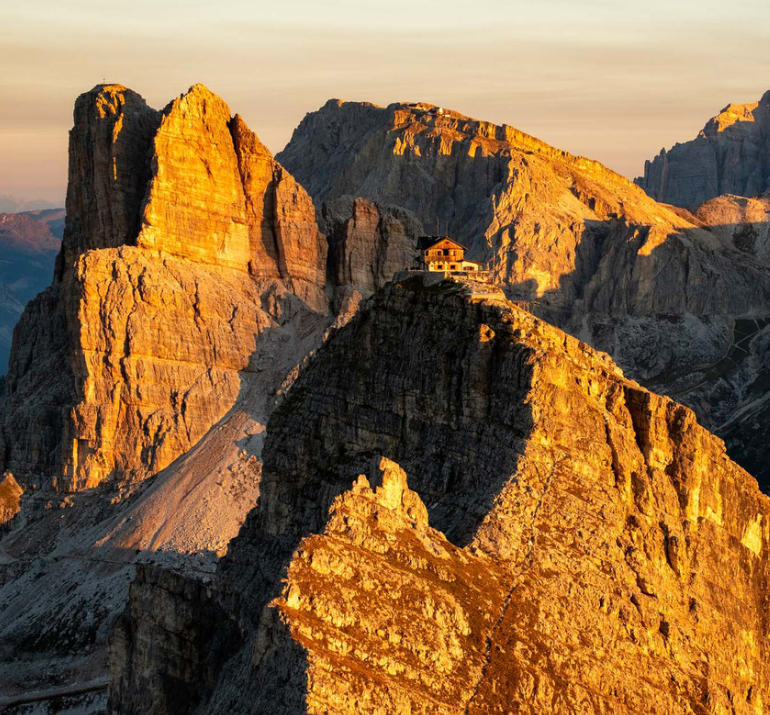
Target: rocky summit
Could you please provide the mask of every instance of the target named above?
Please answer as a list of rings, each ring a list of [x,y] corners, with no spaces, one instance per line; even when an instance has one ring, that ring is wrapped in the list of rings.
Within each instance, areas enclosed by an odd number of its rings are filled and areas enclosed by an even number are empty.
[[[6,477],[0,484],[0,522],[7,522],[0,554],[0,692],[11,695],[51,686],[44,663],[57,659],[56,685],[104,677],[106,633],[125,600],[135,561],[147,559],[206,574],[239,527],[258,494],[264,426],[278,392],[290,381],[296,364],[319,344],[332,319],[326,294],[327,242],[318,227],[312,200],[224,101],[199,84],[158,112],[137,94],[119,85],[101,85],[77,98],[71,133],[66,223],[51,285],[29,303],[16,327],[0,415],[0,465]]]
[[[70,135],[70,176],[64,236],[53,285],[33,302],[22,317],[7,376],[5,421],[1,425],[6,448],[3,466],[25,484],[75,491],[102,483],[137,481],[157,472],[193,446],[233,405],[244,387],[242,375],[254,372],[260,335],[282,330],[288,316],[300,313],[325,315],[326,243],[318,229],[311,200],[237,116],[232,119],[227,104],[199,84],[158,112],[148,107],[138,94],[119,86],[100,86],[78,98],[75,108],[75,124]]]
[[[306,713],[546,713],[761,713],[768,702],[766,611],[769,502],[752,477],[728,459],[721,441],[698,425],[691,411],[624,378],[610,359],[509,303],[498,290],[452,281],[427,287],[417,278],[382,290],[316,353],[269,421],[260,502],[232,543],[209,592],[157,571],[142,571],[112,641],[111,713]]]
[[[759,101],[747,104],[730,104],[708,122],[694,140],[677,144],[669,150],[662,149],[657,157],[645,162],[643,176],[635,180],[655,200],[694,209],[704,202],[723,194],[733,194],[752,198],[770,189],[770,90]]]

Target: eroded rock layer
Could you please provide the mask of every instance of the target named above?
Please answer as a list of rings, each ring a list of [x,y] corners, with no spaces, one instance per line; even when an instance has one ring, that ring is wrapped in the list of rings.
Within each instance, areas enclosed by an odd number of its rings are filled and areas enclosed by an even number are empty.
[[[503,712],[540,713],[761,713],[769,701],[767,588],[770,505],[753,478],[727,458],[722,442],[698,425],[691,411],[626,379],[610,359],[507,302],[496,289],[452,282],[429,286],[416,280],[384,289],[318,351],[269,422],[260,502],[229,549],[209,598],[227,613],[245,641],[219,670],[194,712],[221,713]],[[128,685],[145,693],[144,708],[166,701],[160,685],[175,676],[178,660],[153,645],[169,627],[173,604],[159,626],[157,607],[168,595],[152,577],[130,607],[131,627],[142,643],[116,641],[112,713],[140,712],[126,696]],[[193,674],[222,655],[216,648],[185,669]],[[188,704],[162,712],[188,712]]]
[[[652,161],[645,161],[644,175],[635,180],[647,193],[657,200],[688,208],[694,208],[706,201],[723,194],[732,194],[748,197],[756,196],[770,189],[770,92],[766,92],[759,101],[747,104],[730,104],[708,122],[695,139],[677,144],[668,151],[664,149]]]

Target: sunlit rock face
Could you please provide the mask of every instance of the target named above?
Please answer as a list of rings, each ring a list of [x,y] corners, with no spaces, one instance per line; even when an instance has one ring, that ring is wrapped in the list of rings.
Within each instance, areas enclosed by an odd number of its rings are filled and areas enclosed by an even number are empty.
[[[304,713],[489,713],[642,713],[763,712],[770,698],[766,606],[769,503],[752,477],[727,458],[722,442],[698,425],[691,411],[626,379],[609,358],[510,304],[495,290],[453,283],[427,288],[415,280],[382,290],[316,353],[269,422],[260,502],[229,549],[210,594],[174,596],[160,574],[141,574],[114,645],[111,712]],[[228,616],[217,637],[194,614],[221,608]],[[179,705],[172,696],[176,689],[199,698]]]
[[[159,112],[148,107],[139,95],[117,84],[96,87],[77,99],[70,141],[70,171],[66,225],[53,285],[32,302],[21,318],[12,349],[1,431],[5,446],[2,466],[25,484],[75,491],[109,481],[122,482],[140,480],[162,469],[187,450],[232,407],[252,372],[260,338],[303,314],[325,316],[326,241],[316,225],[314,207],[308,195],[274,159],[238,116],[232,118],[227,104],[200,84]]]
[[[189,93],[173,101],[165,111],[153,145],[153,175],[137,241],[139,247],[188,258],[200,263],[245,271],[262,278],[281,278],[314,307],[324,308],[325,242],[319,233],[311,200],[293,178],[275,162],[269,152],[238,115],[231,119],[229,107],[202,85],[196,85]]]
[[[20,500],[23,493],[22,489],[11,474],[7,474],[4,478],[0,480],[0,526],[11,520],[18,512],[20,507]]]
[[[556,149],[507,125],[499,126],[426,104],[395,104],[385,108],[335,100],[305,117],[279,158],[306,186],[318,205],[333,203],[341,194],[357,195],[413,211],[427,231],[446,230],[470,248],[469,257],[485,262],[510,298],[528,300],[537,314],[601,350],[607,351],[632,377],[693,407],[706,427],[719,431],[739,413],[749,396],[744,385],[763,385],[766,322],[770,316],[770,267],[766,245],[767,222],[761,206],[748,207],[744,219],[737,216],[744,209],[712,206],[696,213],[658,203],[638,187],[599,164]],[[731,455],[755,471],[764,457],[750,456],[738,440],[730,438]],[[753,357],[739,376],[733,361],[725,361],[739,342]]]
[[[706,201],[724,193],[748,197],[756,196],[770,189],[770,92],[766,92],[759,101],[747,104],[730,104],[708,122],[695,139],[677,144],[669,150],[663,149],[657,157],[645,163],[643,176],[635,180],[651,196],[657,200],[683,207],[694,208]]]

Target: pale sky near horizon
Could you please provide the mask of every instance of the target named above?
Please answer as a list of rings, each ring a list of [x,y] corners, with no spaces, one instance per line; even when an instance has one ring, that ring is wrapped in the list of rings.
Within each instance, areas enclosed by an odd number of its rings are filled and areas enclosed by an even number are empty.
[[[158,109],[196,82],[203,82],[242,115],[272,151],[280,151],[305,113],[316,109],[332,97],[386,104],[397,101],[428,101],[482,119],[512,125],[562,149],[597,159],[629,178],[642,173],[644,160],[676,142],[692,139],[709,118],[727,104],[757,101],[770,86],[770,4],[765,0],[650,0],[633,2],[622,0],[442,0],[391,0],[387,2],[356,0],[294,0],[290,2],[186,0],[28,0],[14,3],[4,0],[0,9],[0,194],[63,203],[66,183],[67,139],[75,96],[103,81],[127,84]]]

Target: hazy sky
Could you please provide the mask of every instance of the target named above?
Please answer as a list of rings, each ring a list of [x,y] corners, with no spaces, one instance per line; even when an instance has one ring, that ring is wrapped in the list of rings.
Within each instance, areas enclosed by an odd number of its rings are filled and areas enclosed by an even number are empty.
[[[63,202],[66,179],[66,147],[75,96],[102,81],[126,84],[159,109],[195,82],[204,82],[239,112],[274,152],[281,149],[304,114],[333,97],[387,104],[394,101],[428,101],[498,123],[508,123],[558,147],[599,160],[629,177],[640,174],[644,161],[665,146],[692,138],[711,116],[728,103],[756,101],[770,86],[770,2],[766,0],[547,0],[391,0],[387,2],[360,0],[130,0],[2,0],[0,10],[0,193]]]

